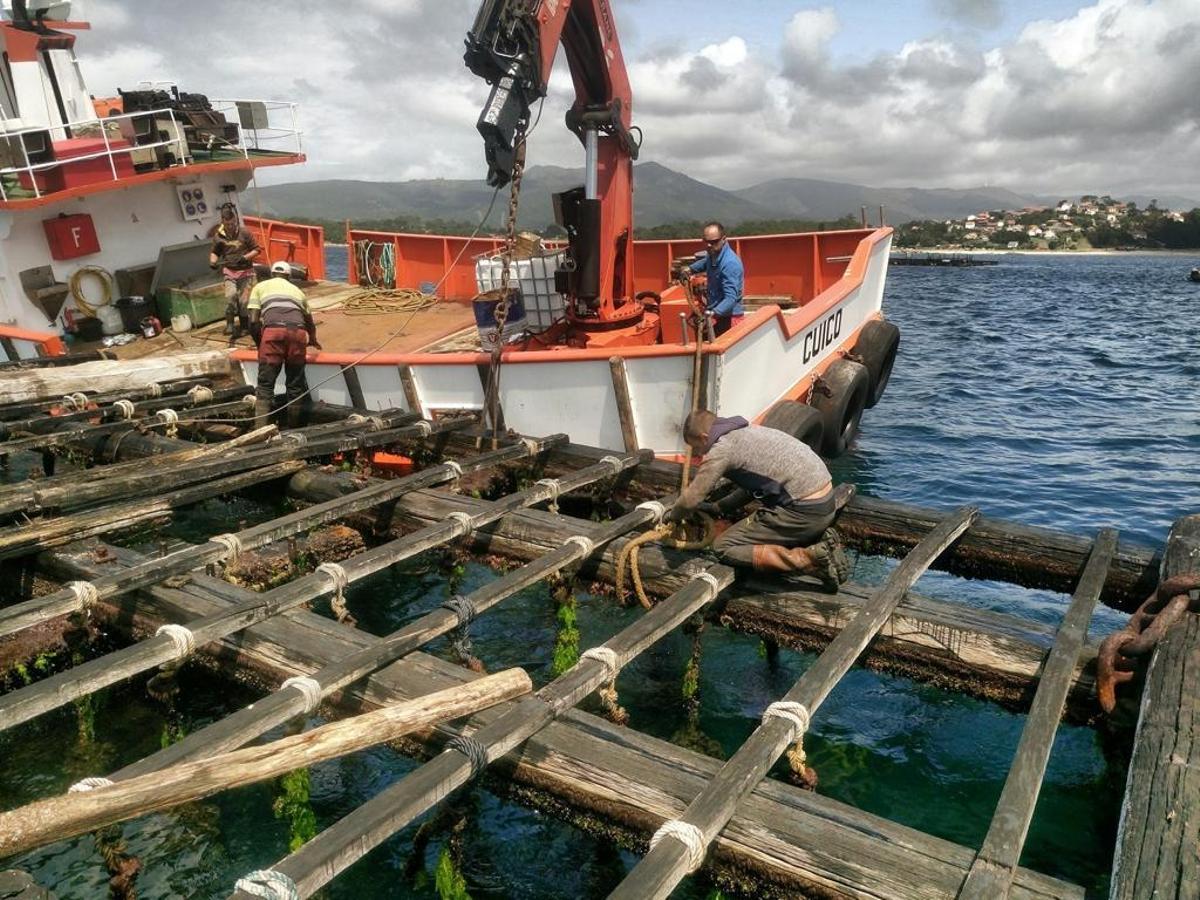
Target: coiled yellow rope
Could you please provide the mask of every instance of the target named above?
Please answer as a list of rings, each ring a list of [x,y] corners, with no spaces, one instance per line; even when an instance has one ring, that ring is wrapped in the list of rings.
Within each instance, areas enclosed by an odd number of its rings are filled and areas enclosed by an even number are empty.
[[[633,584],[637,598],[645,610],[653,607],[644,587],[639,568],[639,553],[642,545],[656,541],[676,549],[688,550],[701,549],[711,544],[716,534],[715,522],[712,517],[702,513],[696,513],[704,527],[702,537],[690,539],[681,531],[681,536],[673,536],[679,526],[669,523],[664,523],[629,540],[619,553],[616,565],[616,592],[619,600],[624,601],[626,597],[626,570]]]
[[[401,313],[414,313],[433,307],[438,301],[436,296],[409,289],[368,288],[356,292],[344,299],[342,306],[346,315],[375,315]]]

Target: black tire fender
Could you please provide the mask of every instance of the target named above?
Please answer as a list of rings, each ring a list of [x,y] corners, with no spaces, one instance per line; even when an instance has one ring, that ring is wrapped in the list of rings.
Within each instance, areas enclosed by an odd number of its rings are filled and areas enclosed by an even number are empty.
[[[796,438],[810,447],[816,452],[820,453],[824,434],[824,418],[819,411],[808,405],[794,401],[785,400],[777,402],[768,412],[761,423],[764,427],[775,428]]]
[[[869,383],[866,408],[872,408],[881,400],[890,378],[900,342],[900,330],[894,323],[880,319],[874,319],[865,324],[854,346],[853,353],[861,359],[869,374]]]
[[[844,453],[857,435],[860,420],[866,405],[870,383],[869,372],[865,366],[844,358],[833,362],[814,387],[809,404],[821,414],[824,428],[820,454],[831,459]]]

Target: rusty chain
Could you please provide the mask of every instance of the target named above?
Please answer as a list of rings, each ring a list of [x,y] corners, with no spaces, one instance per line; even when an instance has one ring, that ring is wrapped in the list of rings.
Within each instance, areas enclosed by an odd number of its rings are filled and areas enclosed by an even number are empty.
[[[523,119],[518,124],[514,137],[514,155],[504,248],[502,255],[503,268],[501,274],[500,298],[496,305],[494,313],[496,328],[489,368],[487,399],[488,412],[492,426],[492,449],[497,449],[500,426],[499,399],[499,386],[503,344],[503,331],[509,314],[511,269],[517,236],[516,230],[521,188],[525,163],[527,120]]]
[[[1200,575],[1190,574],[1173,577],[1162,582],[1155,591],[1133,614],[1124,628],[1108,636],[1100,646],[1097,662],[1097,693],[1099,702],[1105,714],[1111,714],[1116,707],[1116,686],[1131,681],[1136,676],[1139,660],[1148,658],[1165,633],[1187,612],[1200,612]]]

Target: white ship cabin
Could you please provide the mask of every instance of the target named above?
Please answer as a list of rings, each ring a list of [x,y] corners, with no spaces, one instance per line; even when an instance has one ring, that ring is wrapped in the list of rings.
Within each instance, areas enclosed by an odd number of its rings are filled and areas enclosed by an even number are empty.
[[[207,263],[206,240],[224,202],[236,202],[258,167],[296,163],[304,160],[295,104],[277,101],[212,99],[163,82],[146,82],[119,91],[116,97],[96,98],[87,88],[76,53],[78,39],[85,44],[88,28],[80,4],[50,0],[4,0],[0,34],[0,324],[41,331],[52,330],[108,297],[151,293],[163,248],[168,268]]]

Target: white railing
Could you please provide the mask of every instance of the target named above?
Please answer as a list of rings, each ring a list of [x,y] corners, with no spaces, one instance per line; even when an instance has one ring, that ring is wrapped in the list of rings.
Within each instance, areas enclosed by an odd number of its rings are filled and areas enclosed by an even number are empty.
[[[14,175],[23,190],[32,190],[37,199],[52,191],[43,191],[37,174],[66,165],[97,159],[106,159],[114,182],[122,177],[117,168],[117,157],[165,148],[172,148],[172,166],[190,164],[191,155],[185,134],[183,118],[174,110],[165,108],[103,117],[92,117],[60,124],[14,126],[18,120],[0,119],[0,144],[7,143],[10,155],[19,153],[19,163],[0,168],[0,200],[9,201],[10,180]],[[252,152],[269,151],[291,154],[301,154],[301,132],[297,126],[297,104],[277,101],[212,100],[213,111],[222,113],[236,125],[246,120],[250,125],[239,125],[240,138],[236,144],[218,138],[213,147],[236,152],[249,159]],[[105,147],[92,153],[35,163],[30,161],[25,135],[39,134],[48,145],[54,133],[63,134],[68,128],[74,137],[100,137]],[[154,121],[156,134],[166,129],[168,138],[146,143],[125,142],[120,123],[136,118]],[[288,125],[274,124],[273,120],[287,119]],[[156,153],[155,168],[163,168]],[[113,139],[123,141],[120,145],[113,145]]]
[[[107,159],[113,180],[120,180],[115,157],[165,147],[174,147],[175,164],[182,164],[188,155],[188,149],[181,125],[172,109],[157,110],[122,114],[103,118],[93,117],[71,121],[61,125],[36,125],[12,128],[9,121],[0,119],[0,141],[5,141],[11,150],[18,147],[24,164],[0,168],[0,199],[9,200],[5,176],[26,175],[36,198],[44,195],[36,173],[79,162],[97,159]],[[96,152],[38,163],[30,162],[24,135],[39,134],[49,143],[51,132],[61,132],[70,129],[74,137],[101,137],[105,149]],[[168,139],[139,144],[131,142],[117,146],[112,143],[114,138],[125,141],[120,129],[121,121],[142,117],[170,120],[171,125]],[[117,134],[111,134],[114,125]]]
[[[303,153],[302,134],[297,118],[298,104],[286,101],[234,99],[209,99],[214,111],[222,113],[230,121],[240,125],[243,152],[251,150],[298,154]]]

